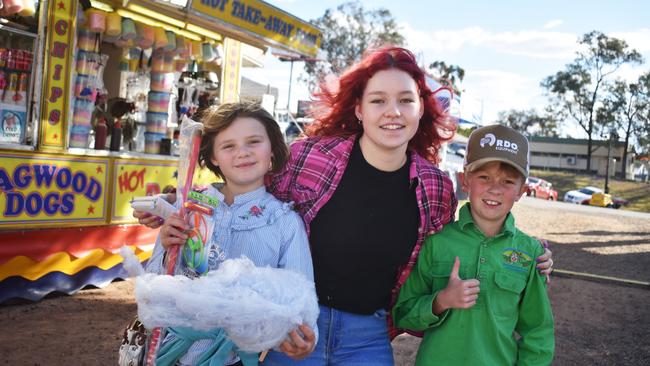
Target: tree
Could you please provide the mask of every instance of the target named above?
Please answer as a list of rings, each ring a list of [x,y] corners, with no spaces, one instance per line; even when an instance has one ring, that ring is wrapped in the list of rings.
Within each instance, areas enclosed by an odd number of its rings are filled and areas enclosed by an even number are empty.
[[[399,29],[395,20],[389,10],[382,8],[366,11],[358,0],[341,4],[334,10],[329,8],[322,17],[311,21],[323,31],[321,48],[326,54],[326,62],[307,62],[304,69],[307,76],[300,79],[307,82],[310,90],[313,91],[326,75],[332,73],[339,75],[345,70],[360,59],[364,51],[371,47],[376,47],[386,44],[403,45],[405,41],[404,37],[399,33]]]
[[[462,91],[458,85],[463,81],[465,74],[465,70],[459,66],[455,65],[448,65],[443,61],[435,61],[429,65],[430,70],[435,72],[435,75],[439,82],[443,84],[452,88],[455,94],[460,96]]]
[[[646,107],[639,115],[640,122],[637,126],[636,133],[638,137],[637,141],[642,151],[646,154],[650,154],[650,71],[649,71],[639,79],[639,85],[645,97]]]
[[[498,119],[499,123],[505,125],[530,136],[558,137],[557,128],[558,122],[554,114],[548,112],[543,115],[539,114],[533,109],[524,111],[514,110],[499,112]]]
[[[635,49],[629,50],[626,41],[610,37],[598,31],[593,31],[582,36],[578,43],[587,49],[577,52],[577,58],[571,63],[566,65],[566,69],[544,79],[541,84],[553,101],[585,131],[588,136],[587,157],[587,171],[591,171],[592,138],[596,128],[596,112],[598,104],[602,102],[602,91],[608,82],[608,78],[624,64],[641,63],[643,58]]]
[[[623,132],[624,140],[624,149],[622,161],[622,173],[624,178],[626,175],[626,169],[628,152],[631,138],[635,136],[642,136],[644,122],[647,123],[647,117],[650,112],[650,71],[639,77],[638,81],[634,83],[627,83],[621,80],[615,81],[609,88],[609,93],[604,99],[602,106],[598,109],[597,118],[603,126],[610,126],[610,131],[619,131]]]

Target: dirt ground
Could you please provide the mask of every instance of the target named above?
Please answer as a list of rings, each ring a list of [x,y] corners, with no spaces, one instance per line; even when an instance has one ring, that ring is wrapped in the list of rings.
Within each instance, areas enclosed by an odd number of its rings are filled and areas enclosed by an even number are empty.
[[[123,328],[136,312],[131,281],[119,281],[103,289],[87,289],[73,296],[54,296],[36,303],[0,305],[0,364],[15,365],[110,365],[116,363],[118,346]],[[557,273],[553,276],[549,291],[553,305],[556,327],[556,348],[555,365],[650,365],[650,288],[611,281],[593,281]],[[578,209],[563,203],[544,202],[526,198],[514,208],[519,227],[532,235],[548,239],[551,243],[557,269],[650,282],[650,215],[627,216],[618,211],[593,208]],[[393,341],[397,366],[412,365],[417,349],[418,339],[404,335]]]

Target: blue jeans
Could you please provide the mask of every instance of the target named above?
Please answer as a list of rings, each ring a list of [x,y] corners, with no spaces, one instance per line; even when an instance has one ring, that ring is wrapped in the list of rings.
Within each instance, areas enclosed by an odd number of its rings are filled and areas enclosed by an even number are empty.
[[[393,354],[388,334],[386,318],[388,311],[381,309],[371,315],[360,315],[341,311],[321,305],[317,323],[319,335],[318,342],[313,352],[305,359],[296,361],[279,352],[271,351],[260,366],[283,366],[287,365],[308,366],[394,366]]]

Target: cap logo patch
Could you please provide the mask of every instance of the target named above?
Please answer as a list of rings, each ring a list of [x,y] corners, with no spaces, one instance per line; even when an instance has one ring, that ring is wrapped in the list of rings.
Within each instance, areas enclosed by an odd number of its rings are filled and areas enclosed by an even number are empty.
[[[496,145],[494,150],[501,151],[505,151],[509,152],[513,154],[518,154],[518,145],[515,143],[508,140],[497,139],[495,135],[491,133],[487,133],[480,141],[480,146],[485,148],[485,145],[492,146]]]
[[[485,147],[486,144],[490,146],[492,146],[495,144],[496,140],[496,138],[494,134],[488,133],[480,140],[480,145],[481,147]]]

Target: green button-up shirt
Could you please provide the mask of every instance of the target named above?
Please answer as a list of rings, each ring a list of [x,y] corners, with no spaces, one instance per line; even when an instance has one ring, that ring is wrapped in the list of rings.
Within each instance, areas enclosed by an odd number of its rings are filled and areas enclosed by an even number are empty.
[[[398,327],[425,332],[416,360],[416,365],[548,365],[552,362],[554,348],[553,317],[544,279],[535,268],[535,258],[544,252],[538,241],[516,229],[512,214],[508,214],[501,232],[494,237],[486,237],[473,222],[469,203],[460,209],[459,220],[446,226],[442,231],[429,237],[424,244],[417,263],[401,290],[398,300],[393,309],[393,315]],[[432,304],[440,290],[446,288],[456,255],[461,263],[459,274],[462,279],[477,278],[480,282],[480,292],[476,303],[471,309],[450,309],[437,316],[432,313]]]

